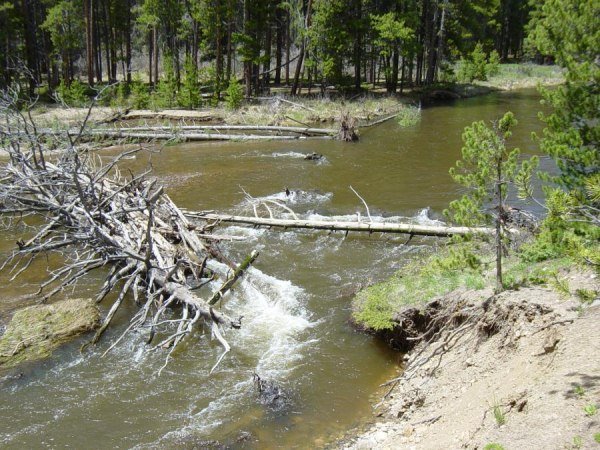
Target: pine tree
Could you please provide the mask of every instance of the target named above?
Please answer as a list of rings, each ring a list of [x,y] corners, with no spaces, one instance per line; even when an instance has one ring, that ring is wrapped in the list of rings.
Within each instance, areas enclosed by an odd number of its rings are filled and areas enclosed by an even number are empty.
[[[598,149],[600,142],[600,68],[599,64],[600,34],[600,2],[596,0],[546,0],[536,12],[536,16],[530,25],[531,30],[528,40],[540,53],[551,57],[566,70],[566,83],[556,89],[542,89],[543,97],[554,109],[553,113],[543,117],[547,127],[544,131],[541,143],[542,150],[556,161],[560,174],[552,179],[576,197],[579,201],[586,202],[586,184],[600,172],[600,155]]]
[[[509,185],[514,184],[519,180],[523,182],[530,178],[533,165],[530,160],[518,166],[519,148],[507,149],[506,142],[512,135],[511,129],[518,123],[512,113],[508,112],[490,128],[483,121],[475,122],[464,130],[463,137],[462,159],[456,162],[456,166],[450,169],[450,175],[455,181],[469,190],[462,198],[451,202],[445,214],[455,222],[467,226],[475,226],[494,221],[495,229],[496,267],[496,292],[503,290],[502,271],[502,256],[504,251],[506,203]]]

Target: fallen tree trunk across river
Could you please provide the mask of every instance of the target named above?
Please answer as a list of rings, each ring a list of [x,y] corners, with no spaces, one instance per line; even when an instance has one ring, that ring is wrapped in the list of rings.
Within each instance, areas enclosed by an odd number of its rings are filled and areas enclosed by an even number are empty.
[[[376,232],[405,234],[427,236],[448,237],[456,235],[479,234],[494,234],[494,229],[486,227],[461,227],[441,225],[423,225],[406,223],[362,222],[337,221],[329,220],[283,219],[242,216],[186,211],[185,215],[190,218],[195,219],[245,224],[257,226],[338,231],[350,232],[351,231],[372,233]]]

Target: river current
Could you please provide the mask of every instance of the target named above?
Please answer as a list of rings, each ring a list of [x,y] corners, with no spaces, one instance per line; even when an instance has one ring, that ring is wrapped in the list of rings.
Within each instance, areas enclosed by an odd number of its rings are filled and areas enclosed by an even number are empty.
[[[228,225],[217,232],[244,237],[244,241],[219,244],[222,251],[237,261],[254,249],[261,253],[254,267],[224,302],[223,310],[243,318],[242,329],[226,331],[232,350],[212,375],[208,374],[223,348],[210,338],[210,329],[200,329],[184,342],[160,377],[156,373],[164,363],[165,353],[145,351],[144,336],[131,335],[104,357],[100,356],[122,332],[135,305],[120,310],[117,321],[96,348],[79,354],[80,340],[61,349],[49,360],[22,368],[22,377],[0,383],[0,448],[192,448],[215,440],[236,448],[310,448],[320,446],[369,418],[379,385],[399,372],[399,358],[371,337],[354,331],[349,324],[352,294],[362,286],[382,280],[437,242],[430,238],[413,239],[406,245],[406,237],[305,231],[275,231]],[[511,143],[528,155],[537,151],[529,133],[542,129],[536,113],[542,108],[535,90],[498,93],[423,109],[420,123],[403,129],[394,120],[364,131],[358,144],[329,141],[194,143],[169,146],[157,154],[142,153],[126,164],[138,173],[151,163],[155,173],[175,202],[188,209],[241,213],[252,211],[244,193],[257,198],[277,199],[305,217],[365,218],[366,210],[349,185],[367,201],[373,218],[431,223],[441,219],[441,211],[462,192],[447,173],[460,155],[462,129],[474,120],[495,120],[510,109],[520,121]],[[27,275],[9,283],[7,274],[0,275],[0,315],[22,304],[43,277],[47,261],[40,261]],[[286,394],[285,404],[276,410],[260,403],[253,385],[253,373],[277,382]],[[90,296],[102,281],[102,272],[64,294],[65,298]],[[1,257],[14,247],[15,233],[0,234]],[[314,152],[324,155],[321,161],[306,161],[304,155]],[[543,158],[543,168],[552,164]]]

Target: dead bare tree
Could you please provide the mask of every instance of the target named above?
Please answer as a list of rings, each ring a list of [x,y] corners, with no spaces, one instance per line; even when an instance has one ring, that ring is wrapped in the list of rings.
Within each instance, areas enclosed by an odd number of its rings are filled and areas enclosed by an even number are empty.
[[[147,171],[139,175],[124,176],[119,169],[119,162],[134,153],[141,151],[141,147],[123,152],[104,165],[95,154],[78,146],[79,138],[83,135],[87,119],[82,123],[79,134],[70,136],[59,152],[48,153],[46,145],[47,136],[39,136],[34,120],[21,110],[28,110],[31,105],[20,103],[17,92],[5,91],[0,99],[0,112],[4,119],[0,129],[0,144],[10,159],[0,167],[0,212],[7,225],[31,215],[43,217],[42,225],[35,226],[30,239],[17,241],[18,247],[1,268],[15,272],[13,278],[26,271],[38,256],[59,251],[64,257],[64,266],[50,272],[47,280],[40,285],[37,295],[42,303],[67,287],[73,285],[94,270],[109,268],[109,272],[96,298],[99,303],[112,291],[117,297],[91,342],[96,343],[109,325],[122,303],[131,297],[139,307],[124,333],[109,349],[113,348],[130,330],[149,330],[147,342],[156,349],[169,348],[166,365],[173,350],[194,328],[202,319],[226,350],[217,363],[230,348],[222,333],[221,327],[237,328],[241,326],[240,319],[230,317],[214,307],[258,256],[254,251],[240,266],[230,262],[210,243],[219,239],[210,237],[210,228],[196,229]],[[203,286],[208,301],[195,294]],[[169,312],[178,307],[175,318]]]

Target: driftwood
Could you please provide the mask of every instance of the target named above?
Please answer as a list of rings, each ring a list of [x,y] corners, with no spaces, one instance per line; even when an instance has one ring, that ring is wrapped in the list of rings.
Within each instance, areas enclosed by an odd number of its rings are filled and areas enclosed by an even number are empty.
[[[122,132],[165,131],[179,132],[180,131],[199,131],[210,130],[219,131],[223,130],[230,131],[250,131],[276,133],[292,133],[310,136],[323,136],[334,135],[338,132],[333,129],[302,127],[270,126],[236,125],[185,125],[183,126],[150,126],[128,127],[120,127],[109,129],[95,129],[96,132],[109,132],[118,131]]]
[[[403,111],[397,111],[399,112],[393,114],[369,123],[362,125],[360,125],[360,128],[367,128],[381,124],[386,122],[397,117]]]
[[[131,110],[122,116],[123,121],[124,120],[155,119],[183,120],[208,121],[214,122],[215,121],[222,121],[224,117],[216,116],[215,117],[214,112],[210,111],[175,110],[151,111],[153,110]]]
[[[113,139],[124,139],[144,141],[169,140],[188,141],[232,141],[255,140],[292,140],[307,139],[308,136],[322,139],[333,138],[333,136],[325,134],[320,135],[295,132],[290,132],[290,134],[271,134],[267,135],[253,134],[230,134],[212,133],[200,131],[181,131],[175,128],[164,130],[155,130],[125,131],[118,129],[105,130],[107,129],[86,130],[83,134],[78,130],[57,131],[46,129],[41,129],[37,131],[37,136],[48,136],[57,138],[64,137],[76,137],[80,139],[100,138]]]
[[[67,135],[66,149],[51,155],[47,154],[35,124],[15,106],[17,98],[5,95],[0,100],[0,108],[6,119],[0,126],[0,143],[11,159],[0,167],[0,212],[7,229],[19,221],[33,237],[17,241],[18,247],[1,268],[12,271],[14,279],[24,272],[36,259],[50,252],[62,254],[64,265],[50,272],[48,279],[41,284],[36,294],[42,303],[78,282],[90,272],[101,268],[109,271],[95,301],[101,302],[112,292],[117,296],[92,341],[98,341],[123,303],[132,299],[140,307],[124,333],[109,349],[114,347],[130,330],[149,330],[148,339],[155,349],[170,348],[167,363],[173,350],[202,320],[210,326],[213,334],[226,349],[217,364],[230,348],[223,337],[221,327],[240,328],[240,320],[213,308],[258,255],[254,253],[239,267],[230,263],[210,244],[211,240],[199,238],[197,232],[205,236],[211,232],[194,226],[154,180],[142,175],[126,177],[119,172],[119,162],[142,148],[125,151],[106,164],[88,152],[79,150],[77,144],[85,134],[85,121],[78,136]],[[42,226],[24,224],[21,219],[28,216],[42,217]],[[201,297],[195,290],[201,286],[210,291]]]
[[[447,237],[455,235],[482,234],[494,234],[494,229],[483,227],[470,228],[466,227],[423,225],[404,223],[390,223],[366,221],[362,222],[330,221],[294,219],[283,219],[242,216],[186,211],[185,215],[189,218],[224,222],[239,223],[256,226],[277,227],[295,229],[316,229],[314,230],[369,232],[394,233],[425,236]]]

